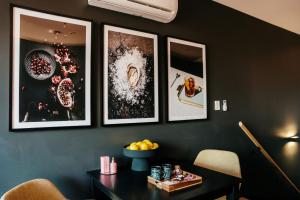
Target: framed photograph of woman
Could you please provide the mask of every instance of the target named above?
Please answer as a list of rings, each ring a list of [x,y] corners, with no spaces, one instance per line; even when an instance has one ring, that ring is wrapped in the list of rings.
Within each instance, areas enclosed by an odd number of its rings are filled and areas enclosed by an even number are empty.
[[[206,69],[206,51],[205,45],[197,43],[169,37],[167,38],[168,64],[168,120],[171,121],[205,119],[207,118],[207,102]]]
[[[103,87],[104,109],[104,114],[103,119],[104,125],[117,124],[146,123],[159,121],[158,100],[158,64],[157,35],[153,34],[109,25],[104,25],[104,83]]]
[[[11,130],[25,129],[48,128],[79,126],[91,126],[91,91],[90,87],[91,75],[91,33],[92,23],[89,21],[61,16],[12,6],[12,62],[11,87],[11,122],[10,126]]]

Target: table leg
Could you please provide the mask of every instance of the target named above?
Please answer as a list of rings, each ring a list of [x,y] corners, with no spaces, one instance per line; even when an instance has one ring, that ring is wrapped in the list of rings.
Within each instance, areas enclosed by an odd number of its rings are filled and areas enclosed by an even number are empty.
[[[90,180],[89,190],[89,194],[90,198],[94,199],[95,198],[94,185],[94,181],[92,177]]]
[[[230,200],[238,200],[239,196],[239,185],[237,184],[235,184],[232,188],[231,192],[227,195],[227,199]]]

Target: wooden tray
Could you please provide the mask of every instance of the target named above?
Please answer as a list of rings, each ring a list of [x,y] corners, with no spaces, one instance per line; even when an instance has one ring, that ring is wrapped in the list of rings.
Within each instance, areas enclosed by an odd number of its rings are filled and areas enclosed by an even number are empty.
[[[154,185],[159,188],[164,190],[168,192],[172,192],[178,190],[179,190],[190,187],[196,185],[201,184],[202,182],[202,177],[185,171],[182,172],[185,174],[189,174],[194,176],[195,177],[191,180],[174,181],[170,181],[164,180],[160,181],[155,179],[150,176],[148,176],[148,182]]]

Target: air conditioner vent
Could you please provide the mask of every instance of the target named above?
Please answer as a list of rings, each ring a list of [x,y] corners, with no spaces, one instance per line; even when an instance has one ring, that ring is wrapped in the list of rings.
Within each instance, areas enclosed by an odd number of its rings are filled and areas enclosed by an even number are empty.
[[[112,10],[116,11],[146,18],[158,21],[165,23],[167,23],[173,20],[176,16],[178,8],[178,0],[88,0],[88,4],[94,6]]]
[[[157,6],[158,5],[153,5],[146,2],[141,1],[137,0],[128,0],[128,1],[141,4],[142,5],[148,6],[153,8],[168,12],[172,12],[172,10]]]

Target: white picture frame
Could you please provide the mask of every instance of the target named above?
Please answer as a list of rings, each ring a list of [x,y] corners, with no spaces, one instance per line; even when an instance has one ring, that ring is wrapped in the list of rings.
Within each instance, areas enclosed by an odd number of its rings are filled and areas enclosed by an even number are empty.
[[[49,128],[91,126],[91,38],[92,22],[38,11],[20,7],[12,6],[12,25],[11,80],[10,131],[19,130]],[[58,97],[57,87],[61,91],[66,91],[65,83],[69,83],[72,88],[66,96],[70,94],[68,101],[61,95]],[[55,52],[61,47],[66,47],[68,52],[64,58],[58,59]],[[33,64],[33,59],[39,59],[46,63],[42,71],[38,72],[37,64]],[[53,96],[49,97],[46,90],[53,86],[51,89]],[[55,82],[52,76],[57,76]],[[64,72],[63,76],[60,72]],[[49,84],[49,88],[45,88]],[[51,73],[48,73],[48,68]]]
[[[104,76],[103,91],[103,124],[106,125],[126,124],[145,123],[152,123],[159,122],[158,72],[158,36],[155,34],[119,27],[108,25],[104,25],[104,39],[103,72]],[[129,82],[129,67],[136,74],[135,81]]]
[[[207,119],[207,91],[206,68],[206,45],[198,43],[175,38],[171,37],[167,37],[167,51],[168,83],[168,121],[194,120],[203,119]],[[192,92],[189,96],[186,92],[185,81],[187,81],[190,80],[190,84],[194,85]]]

